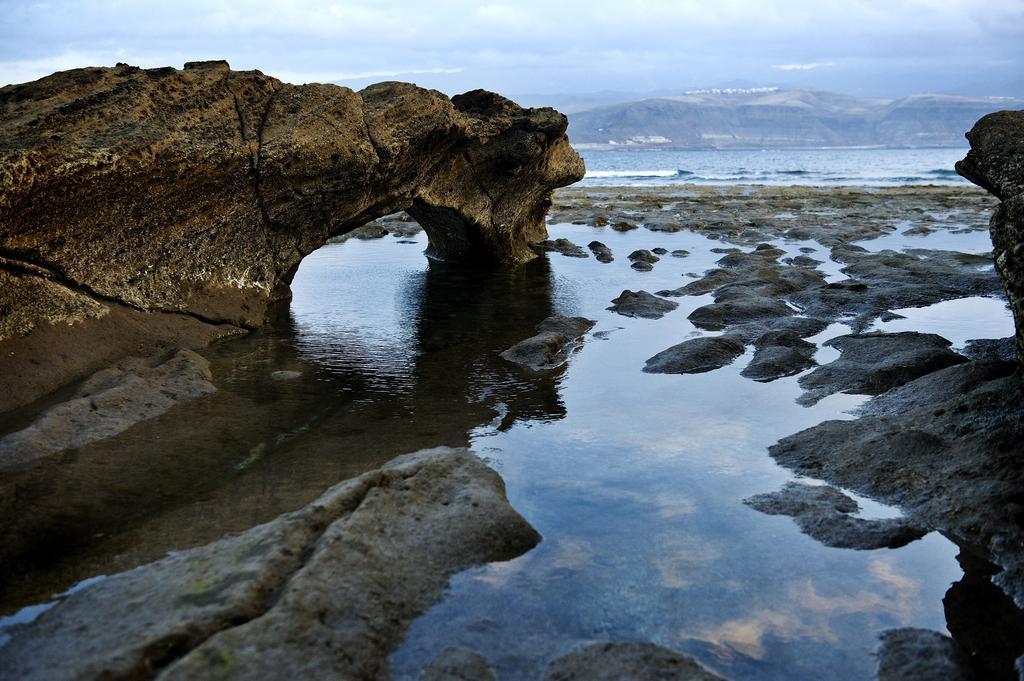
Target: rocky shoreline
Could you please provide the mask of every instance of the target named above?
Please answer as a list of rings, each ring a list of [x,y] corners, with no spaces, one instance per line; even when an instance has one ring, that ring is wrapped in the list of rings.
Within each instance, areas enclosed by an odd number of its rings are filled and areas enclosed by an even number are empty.
[[[916,628],[892,627],[880,638],[878,679],[1009,678],[1024,673],[1024,499],[1022,368],[1024,364],[1024,112],[983,118],[969,136],[973,149],[957,170],[990,192],[958,187],[849,188],[781,187],[558,188],[579,179],[583,166],[565,137],[565,118],[551,110],[528,110],[480,90],[454,98],[392,82],[357,92],[331,86],[291,86],[214,61],[174,69],[84,69],[1,90],[2,126],[10,132],[0,193],[0,372],[10,426],[0,440],[0,471],[25,476],[84,450],[106,463],[102,443],[213,399],[219,388],[206,358],[192,349],[261,325],[286,292],[300,259],[332,238],[414,237],[413,217],[427,231],[431,256],[511,266],[536,258],[567,258],[615,268],[613,249],[595,237],[584,247],[564,238],[547,239],[545,222],[587,224],[596,232],[646,230],[652,245],[619,256],[637,283],[609,301],[611,313],[657,325],[693,297],[701,301],[686,315],[693,332],[650,357],[637,373],[686,375],[712,372],[748,357],[740,376],[759,383],[794,380],[805,408],[839,393],[869,396],[852,420],[828,420],[779,440],[767,454],[803,479],[747,497],[745,505],[764,514],[790,516],[804,534],[829,547],[859,551],[896,550],[935,530],[960,547],[964,578],[947,592],[948,635]],[[81,586],[25,621],[2,630],[0,679],[389,678],[388,658],[417,617],[442,598],[450,577],[472,566],[519,557],[541,541],[538,532],[509,504],[501,476],[463,447],[418,451],[362,472],[276,519]],[[468,322],[488,357],[530,388],[518,394],[554,402],[564,416],[554,380],[581,345],[601,336],[592,319],[556,312],[545,288],[529,306],[532,327],[490,334],[485,323]],[[689,657],[644,641],[596,641],[551,661],[544,679],[720,679]],[[958,347],[938,334],[879,329],[903,310],[963,299],[1006,297],[1016,322],[1016,338],[983,339]],[[715,266],[653,293],[640,287],[668,259],[692,255],[657,244],[658,237],[685,230],[717,241]],[[988,255],[937,248],[869,250],[871,240],[992,230],[994,269]],[[465,440],[480,416],[466,405],[480,367],[467,362],[462,375],[431,373],[417,407],[444,396],[468,415],[454,427]],[[100,149],[83,147],[110,116],[143,116],[129,104],[141,97],[151,109],[177,113],[160,129],[125,132]],[[424,667],[423,680],[496,677],[476,651],[451,648]],[[898,507],[903,517],[865,520],[850,492]],[[978,636],[975,622],[995,613],[997,637]],[[284,386],[304,373],[292,368],[273,371],[269,379]],[[424,345],[444,348],[445,335],[421,328]],[[97,348],[69,358],[68,349],[82,342]],[[199,198],[191,208],[176,207],[183,192]],[[29,529],[13,537],[33,551]],[[18,482],[3,504],[17,508]],[[480,321],[502,312],[483,308]]]

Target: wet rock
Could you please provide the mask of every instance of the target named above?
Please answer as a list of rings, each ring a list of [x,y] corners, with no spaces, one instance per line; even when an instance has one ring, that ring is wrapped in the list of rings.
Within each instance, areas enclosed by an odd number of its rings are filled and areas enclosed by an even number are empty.
[[[939,335],[914,332],[888,333],[876,332],[839,336],[824,343],[841,351],[841,357],[798,379],[801,387],[809,391],[798,400],[803,404],[812,404],[830,394],[837,392],[876,395],[927,374],[968,360],[949,349],[951,343]]]
[[[687,257],[691,253],[684,249],[677,249],[670,252],[673,257],[682,258]]]
[[[683,374],[700,373],[714,370],[731,363],[744,352],[744,343],[724,335],[715,337],[699,337],[685,341],[660,352],[646,361],[643,371],[649,373],[662,373]]]
[[[542,251],[557,252],[569,257],[585,258],[589,257],[581,247],[567,239],[563,238],[559,238],[554,240],[547,240],[541,241],[536,244],[537,249]]]
[[[609,263],[614,260],[613,253],[611,249],[601,242],[595,240],[589,243],[588,247],[594,255],[597,260],[602,263]]]
[[[795,266],[802,267],[816,268],[818,265],[823,264],[823,261],[817,260],[804,255],[800,255],[792,258],[788,258],[783,261]]]
[[[516,557],[538,543],[538,533],[507,504],[502,479],[468,451],[443,448],[402,456],[382,468],[336,485],[310,505],[247,531],[198,548],[173,553],[158,562],[106,578],[69,595],[30,623],[9,629],[10,641],[0,648],[0,666],[8,676],[25,681],[77,678],[147,678],[160,669],[160,679],[258,679],[387,678],[387,657],[414,618],[441,597],[450,576],[473,565]]]
[[[664,248],[658,247],[651,249],[652,253],[660,256],[668,253],[668,250]]]
[[[538,334],[522,341],[501,353],[501,357],[509,361],[517,363],[536,371],[551,369],[560,366],[566,362],[570,353],[578,347],[584,334],[594,326],[594,321],[579,317],[569,317],[553,316],[547,318],[538,325]]]
[[[792,316],[795,311],[779,299],[755,295],[751,295],[739,299],[713,303],[697,308],[687,317],[694,325],[700,328],[710,330],[722,330],[729,326],[745,322]]]
[[[915,627],[885,630],[880,637],[882,642],[879,651],[878,681],[975,681],[977,677],[971,672],[968,658],[953,640],[938,632]]]
[[[640,249],[629,254],[628,259],[632,262],[631,267],[636,270],[641,271],[652,271],[654,263],[658,262],[660,258],[649,251],[644,249]]]
[[[422,227],[410,216],[402,212],[397,218],[386,222],[387,230],[395,237],[401,239],[409,239],[423,231]]]
[[[273,380],[282,381],[294,380],[301,377],[302,373],[300,371],[288,370],[279,370],[271,373],[270,375]]]
[[[937,231],[936,229],[922,225],[920,225],[906,230],[901,234],[912,237],[917,236],[926,236]]]
[[[546,237],[545,216],[552,190],[583,178],[584,164],[568,143],[566,118],[552,109],[525,109],[497,95],[479,90],[449,98],[438,92],[392,81],[356,91],[330,84],[290,85],[256,71],[231,71],[223,61],[189,69],[83,68],[0,89],[0,167],[13,170],[0,175],[0,268],[10,277],[46,281],[48,301],[24,294],[24,287],[0,286],[0,309],[31,318],[30,336],[55,321],[66,338],[82,338],[100,323],[119,323],[123,334],[136,332],[129,321],[111,312],[119,306],[153,315],[149,327],[163,332],[165,313],[180,314],[207,324],[254,328],[264,323],[271,304],[289,297],[288,285],[301,259],[329,240],[398,210],[408,211],[428,232],[431,256],[442,259],[519,264],[536,256],[528,245]],[[110,362],[106,350],[81,342],[79,374],[62,371],[56,380],[71,381]],[[22,354],[3,349],[0,375],[19,371]],[[85,324],[64,324],[68,316],[89,317]],[[109,310],[99,318],[89,308],[97,306]]]
[[[1013,336],[1000,339],[976,339],[968,341],[961,353],[965,356],[977,360],[1008,362],[1013,362],[1016,358],[1016,344]]]
[[[611,228],[616,231],[622,232],[634,230],[638,228],[638,226],[631,222],[624,221],[620,221],[613,224],[611,224]]]
[[[842,271],[851,278],[843,281],[807,287],[788,296],[788,300],[798,306],[808,315],[833,319],[855,317],[849,322],[855,331],[865,331],[882,313],[895,308],[923,307],[947,300],[973,296],[991,296],[1001,294],[1001,285],[993,272],[978,269],[979,256],[945,251],[914,249],[901,253],[885,250],[873,254],[852,245],[833,248],[832,258],[844,264]]]
[[[1024,470],[1020,465],[1020,442],[1024,442],[1024,420],[1021,416],[1022,386],[1014,364],[973,361],[938,370],[869,400],[856,420],[828,421],[783,439],[769,449],[772,458],[789,469],[900,507],[911,523],[940,531],[970,546],[981,547],[1001,571],[992,580],[1024,607],[1024,533],[1018,521],[1021,513],[1020,492],[1024,487]]]
[[[137,423],[154,418],[166,412],[180,401],[196,399],[216,391],[207,360],[190,350],[181,350],[168,358],[130,358],[94,374],[81,385],[70,399],[46,410],[27,428],[0,438],[0,469],[15,468],[60,451],[77,448],[121,433]]]
[[[999,198],[1001,202],[992,216],[989,227],[992,240],[995,266],[1005,287],[1015,321],[1019,365],[1024,371],[1024,247],[1024,175],[1024,111],[1002,111],[982,117],[966,135],[972,147],[964,159],[956,163],[957,172]]]
[[[633,262],[644,262],[652,264],[657,262],[661,259],[650,251],[645,249],[638,249],[629,254],[628,259]]]
[[[651,643],[635,641],[618,641],[591,644],[555,660],[544,675],[544,681],[723,681],[719,677],[707,671],[692,658]]]
[[[756,348],[755,354],[748,366],[740,374],[755,381],[768,382],[786,376],[790,376],[816,365],[814,358],[817,348],[815,344],[803,340],[799,332],[792,330],[765,331],[754,343]]]
[[[745,504],[763,513],[771,515],[785,515],[793,518],[803,533],[829,547],[867,550],[901,547],[924,536],[926,530],[913,525],[903,518],[871,519],[858,518],[850,515],[860,510],[857,502],[831,486],[814,486],[796,482],[789,482],[779,492],[756,495],[744,500]]]
[[[630,290],[624,290],[619,296],[611,301],[613,305],[607,308],[621,315],[629,317],[637,317],[657,320],[678,307],[678,303],[661,298],[642,290],[634,292]]]
[[[884,322],[888,322],[897,320],[901,319],[905,319],[905,316],[887,310],[881,313],[878,317],[880,321]]]
[[[368,240],[372,240],[382,238],[388,235],[388,230],[380,223],[375,221],[356,228],[345,234],[329,238],[326,243],[343,243],[349,239]]]
[[[776,334],[787,334],[802,339],[819,334],[828,327],[828,322],[820,319],[793,316],[760,320],[734,325],[729,328],[727,335],[742,341],[746,344],[753,344],[758,347],[787,342],[782,338],[776,338]]]
[[[436,656],[419,677],[419,681],[497,681],[495,674],[483,657],[477,653],[461,648],[447,648]]]

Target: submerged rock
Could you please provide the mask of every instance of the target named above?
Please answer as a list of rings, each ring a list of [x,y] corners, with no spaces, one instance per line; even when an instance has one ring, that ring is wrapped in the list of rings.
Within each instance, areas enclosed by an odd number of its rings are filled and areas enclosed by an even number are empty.
[[[27,428],[0,438],[0,469],[19,467],[39,458],[64,450],[77,448],[119,434],[137,423],[157,417],[181,401],[196,399],[215,392],[208,361],[191,350],[181,350],[168,358],[129,358],[94,374],[81,385],[70,399],[46,410]]]
[[[969,360],[949,349],[951,342],[937,335],[914,332],[888,333],[874,332],[841,336],[828,340],[825,345],[837,348],[842,354],[839,358],[800,378],[798,383],[809,392],[800,398],[802,404],[812,404],[834,392],[877,395],[926,374]]]
[[[674,310],[678,307],[678,303],[660,298],[642,290],[635,292],[625,289],[619,296],[611,301],[613,305],[605,309],[610,310],[624,316],[652,319],[657,319]]]
[[[877,675],[878,681],[979,681],[971,670],[968,657],[951,638],[935,631],[917,628],[901,628],[884,631],[880,637],[882,643],[878,652],[879,663]]]
[[[557,252],[569,257],[585,258],[589,257],[585,251],[578,245],[565,238],[560,238],[553,240],[545,240],[534,244],[538,250],[552,252]]]
[[[538,324],[538,334],[522,341],[501,353],[501,357],[509,361],[517,363],[537,371],[556,368],[566,362],[570,353],[578,346],[583,335],[593,327],[596,322],[585,318],[552,316]]]
[[[36,345],[55,342],[46,333],[85,339],[95,326],[115,324],[122,334],[135,333],[139,318],[112,314],[122,308],[151,315],[140,320],[158,335],[169,336],[167,312],[204,323],[255,328],[263,323],[270,305],[289,296],[288,287],[301,260],[333,236],[345,234],[375,219],[404,209],[426,228],[433,258],[516,264],[535,257],[529,244],[546,238],[545,216],[553,189],[583,178],[585,165],[568,143],[566,117],[551,109],[525,109],[495,94],[479,90],[452,97],[397,81],[372,85],[358,92],[332,84],[290,85],[256,71],[231,71],[226,62],[195,62],[184,68],[91,67],[61,72],[33,82],[0,88],[0,168],[0,272],[17,284],[0,286],[0,309],[20,319],[17,329],[0,324],[0,342],[8,343],[30,333]],[[118,358],[84,341],[76,351],[83,357],[73,368],[55,370],[53,378],[35,394],[4,379],[22,374],[30,352],[0,352],[0,391],[17,393],[24,403]]]
[[[595,240],[589,243],[588,247],[594,255],[597,260],[602,263],[611,263],[614,259],[611,249],[601,242]]]
[[[439,448],[399,457],[384,467],[335,486],[308,506],[258,527],[199,548],[172,553],[160,561],[103,579],[67,596],[30,623],[9,628],[10,640],[0,648],[0,670],[22,681],[85,678],[147,678],[160,669],[160,679],[260,679],[387,678],[387,655],[402,639],[411,621],[440,597],[450,576],[477,563],[514,558],[536,545],[540,536],[507,502],[500,477],[467,451]]]
[[[722,367],[732,362],[744,352],[744,343],[724,335],[715,337],[701,337],[688,340],[673,346],[657,354],[646,361],[643,371],[649,373],[687,374],[708,372]]]
[[[495,674],[483,657],[477,653],[461,648],[447,648],[439,653],[424,670],[418,681],[497,681]]]
[[[553,662],[544,676],[544,681],[722,681],[722,679],[706,670],[690,657],[648,642],[634,641],[615,641],[617,642],[594,643],[559,658]]]
[[[833,487],[809,485],[790,481],[779,492],[756,495],[744,500],[745,504],[761,512],[771,515],[784,515],[792,517],[805,534],[830,547],[868,550],[884,548],[899,548],[924,536],[926,530],[915,526],[902,518],[872,519],[857,518],[852,515],[860,510],[857,502]]]

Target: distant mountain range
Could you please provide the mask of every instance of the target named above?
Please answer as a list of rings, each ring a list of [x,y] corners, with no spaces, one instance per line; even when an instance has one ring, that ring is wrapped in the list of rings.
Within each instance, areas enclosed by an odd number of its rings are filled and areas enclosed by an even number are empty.
[[[727,88],[702,90],[617,103],[569,113],[569,138],[574,145],[587,147],[748,148],[859,146],[918,147],[966,146],[964,135],[982,115],[1002,109],[1024,109],[1024,99],[943,95],[916,95],[894,100],[856,97],[819,91],[770,88]]]

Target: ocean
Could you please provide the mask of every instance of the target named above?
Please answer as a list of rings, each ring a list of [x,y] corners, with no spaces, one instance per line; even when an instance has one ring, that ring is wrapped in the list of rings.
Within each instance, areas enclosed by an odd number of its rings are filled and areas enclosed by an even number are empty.
[[[868,149],[864,148],[730,150],[673,150],[651,149],[610,150],[586,149],[579,150],[587,165],[586,177],[580,184],[585,186],[616,185],[638,186],[684,184],[848,185],[887,186],[909,184],[957,185],[968,183],[954,171],[954,163],[963,158],[967,150],[966,146],[962,148]]]

